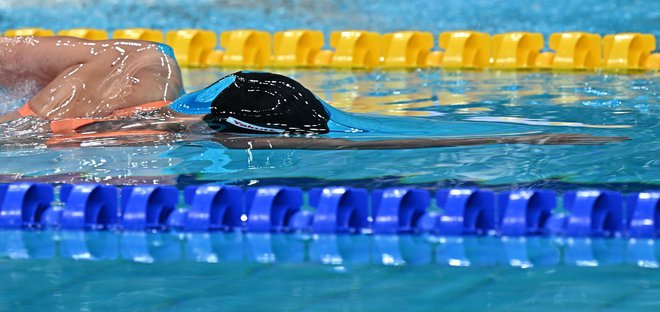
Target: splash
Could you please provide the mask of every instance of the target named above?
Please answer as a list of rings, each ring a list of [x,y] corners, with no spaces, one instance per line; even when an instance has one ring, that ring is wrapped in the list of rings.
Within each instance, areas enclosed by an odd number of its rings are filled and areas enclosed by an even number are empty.
[[[9,113],[16,110],[31,97],[38,92],[40,88],[35,81],[28,80],[24,82],[15,84],[15,86],[11,88],[0,88],[0,115]]]

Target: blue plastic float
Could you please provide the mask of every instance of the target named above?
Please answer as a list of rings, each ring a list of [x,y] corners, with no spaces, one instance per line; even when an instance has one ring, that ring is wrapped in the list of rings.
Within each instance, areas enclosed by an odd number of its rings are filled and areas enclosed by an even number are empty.
[[[0,229],[39,229],[140,232],[220,232],[337,234],[422,234],[436,236],[493,236],[516,237],[551,236],[574,237],[613,237],[656,238],[660,232],[660,191],[648,191],[623,195],[618,192],[602,190],[587,190],[571,191],[563,193],[563,205],[558,206],[558,194],[549,190],[519,190],[497,193],[483,189],[440,189],[435,192],[435,206],[431,202],[430,190],[411,188],[393,188],[368,191],[363,189],[347,187],[313,188],[306,192],[298,188],[279,186],[242,189],[237,187],[212,184],[188,187],[181,193],[176,187],[153,185],[118,187],[96,184],[84,184],[55,186],[41,183],[0,184]]]

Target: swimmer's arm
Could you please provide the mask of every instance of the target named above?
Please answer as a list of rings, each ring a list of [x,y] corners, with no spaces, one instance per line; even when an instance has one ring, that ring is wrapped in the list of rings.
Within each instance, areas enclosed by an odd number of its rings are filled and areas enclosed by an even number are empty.
[[[342,139],[324,138],[274,137],[250,137],[225,134],[216,134],[215,141],[231,149],[291,149],[314,150],[381,150],[449,147],[499,144],[524,144],[547,145],[596,145],[627,140],[627,137],[608,137],[577,134],[551,134],[473,138],[433,138],[357,141]]]
[[[45,86],[63,70],[73,65],[86,62],[89,58],[89,49],[84,46],[89,40],[67,37],[0,37],[0,86],[10,86],[28,80],[33,80],[41,87]]]
[[[84,47],[88,40],[68,37],[0,37],[0,87],[12,87],[30,81],[34,81],[39,89],[47,85],[65,69],[72,65],[86,62],[89,57],[89,51]],[[22,117],[17,111],[0,116],[0,124],[12,121]],[[61,46],[63,40],[71,45]]]
[[[90,62],[101,50],[118,47],[124,50],[139,49],[141,41],[131,40],[88,40],[80,38],[62,36],[42,37],[28,37],[0,37],[0,86],[11,86],[16,83],[26,80],[35,80],[40,87],[44,87],[64,71],[71,67]]]
[[[585,134],[548,134],[488,137],[450,138],[428,138],[359,141],[344,139],[320,137],[271,137],[251,136],[228,133],[214,133],[213,140],[230,149],[290,149],[313,150],[382,150],[451,147],[500,144],[566,145],[597,145],[628,140],[628,137],[618,137],[596,136]],[[95,123],[81,128],[82,132],[102,132],[121,129],[137,130],[141,129],[160,130],[166,133],[187,133],[194,125],[203,126],[191,116],[186,122],[180,118],[165,120],[134,120],[128,119]],[[204,140],[206,135],[201,135]]]
[[[72,118],[88,116],[92,114],[104,116],[119,108],[114,105],[98,106],[96,110],[82,106],[76,100],[83,97],[84,92],[90,93],[95,91],[85,91],[85,77],[92,79],[99,75],[104,76],[111,72],[113,64],[121,55],[148,50],[143,48],[154,43],[132,40],[88,40],[70,37],[0,37],[0,86],[10,86],[26,80],[34,80],[41,91],[33,95],[29,101],[29,107],[39,118],[46,119]],[[134,73],[134,78],[141,82],[144,90],[138,95],[133,95],[132,99],[139,103],[161,100],[172,100],[180,96],[180,72],[175,62],[165,62],[169,71],[169,75],[159,73],[162,60],[158,59],[158,68],[154,69],[148,62],[156,63],[148,52],[143,58],[131,57],[131,61],[141,64],[140,70]],[[21,116],[15,112],[0,117],[0,123],[11,121]],[[105,92],[115,92],[113,88],[107,87],[99,90],[101,95]],[[73,79],[68,76],[74,74],[78,75]],[[117,100],[120,106],[126,104]],[[70,103],[69,107],[63,103]],[[77,94],[77,98],[72,97]]]

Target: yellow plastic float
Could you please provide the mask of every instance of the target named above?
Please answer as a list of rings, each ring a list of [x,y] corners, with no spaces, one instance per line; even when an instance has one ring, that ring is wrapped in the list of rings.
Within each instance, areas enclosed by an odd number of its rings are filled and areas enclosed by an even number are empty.
[[[309,66],[314,64],[315,58],[324,44],[324,36],[322,32],[309,30],[286,30],[288,31],[277,32],[273,35],[274,51],[272,65],[277,66]]]
[[[207,58],[212,52],[217,43],[217,37],[214,32],[198,29],[183,29],[168,32],[166,36],[166,43],[173,48],[176,59],[180,66],[194,67],[207,66]]]
[[[339,31],[331,33],[330,44],[335,50],[333,54],[329,65],[333,67],[344,68],[372,68],[378,66],[380,62],[381,46],[381,35],[377,33],[373,32],[357,30],[348,30],[346,31]]]
[[[58,34],[60,36],[67,36],[74,37],[91,40],[103,40],[108,39],[108,34],[105,30],[86,28],[77,28],[75,29],[68,29],[59,31]]]
[[[604,36],[604,52],[603,67],[606,69],[643,69],[647,59],[655,48],[655,38],[652,34],[629,33],[621,33],[623,34],[610,35]]]
[[[650,70],[660,70],[660,53],[652,53],[646,60],[644,66],[645,69]]]
[[[332,59],[334,55],[334,51],[326,50],[320,50],[314,57],[312,61],[312,65],[316,67],[324,67],[329,66],[332,61]]]
[[[442,51],[430,51],[430,52],[427,56],[425,61],[425,65],[431,67],[439,67],[442,65],[442,61],[444,56],[444,52]]]
[[[554,53],[550,52],[542,52],[536,57],[534,61],[534,65],[536,68],[543,69],[551,69],[554,58]]]
[[[220,44],[225,50],[222,62],[222,66],[251,66],[262,67],[269,64],[271,57],[271,37],[269,33],[263,31],[251,30],[235,30],[221,33]]]
[[[7,30],[4,35],[8,37],[19,36],[54,36],[54,32],[52,30],[37,28],[24,28],[20,29],[17,29]]]
[[[543,35],[540,33],[518,32],[512,32],[510,33],[500,34],[492,36],[493,67],[505,69],[527,69],[536,67],[536,59],[544,45]]]
[[[444,50],[444,54],[442,58],[442,66],[446,68],[487,68],[490,64],[490,36],[486,33],[471,31],[454,31],[450,32],[444,32],[439,35],[439,46]]]
[[[212,50],[205,55],[204,60],[202,60],[202,63],[208,66],[215,66],[217,67],[222,65],[223,59],[225,54],[224,51],[218,50]]]
[[[627,70],[660,70],[660,53],[652,53],[656,48],[656,39],[653,34],[627,33],[608,35],[603,38],[596,34],[581,32],[553,33],[549,39],[549,48],[554,52],[541,52],[544,46],[543,37],[540,33],[516,32],[494,35],[473,31],[453,31],[441,33],[439,37],[439,51],[433,51],[433,37],[431,33],[419,31],[401,31],[383,35],[373,32],[358,30],[336,31],[330,35],[330,46],[335,50],[321,50],[324,45],[324,35],[319,31],[304,29],[275,32],[272,43],[270,33],[254,30],[242,30],[228,31],[221,34],[220,43],[224,50],[214,50],[217,44],[217,36],[214,32],[200,29],[187,29],[171,31],[164,37],[162,31],[142,28],[116,29],[112,34],[114,39],[129,39],[165,42],[174,48],[175,55],[181,66],[195,67],[213,65],[246,67],[279,66],[357,68],[413,68],[432,67],[481,69],[485,68],[520,69],[534,68],[560,70],[584,69]],[[108,34],[105,30],[86,28],[60,30],[57,34],[95,40],[108,39]],[[52,30],[37,28],[7,29],[4,36],[51,36],[55,34]],[[274,49],[271,54],[271,43]]]
[[[555,33],[551,35],[549,47],[555,51],[552,62],[552,69],[592,69],[600,66],[601,60],[601,37],[596,34],[581,32],[567,32],[563,33]]]
[[[383,55],[382,66],[387,67],[410,68],[425,67],[427,57],[433,45],[433,34],[429,32],[411,31],[402,31],[393,33],[386,34],[382,36]]]
[[[162,32],[158,30],[141,28],[132,28],[130,29],[120,29],[114,31],[112,37],[115,39],[125,39],[142,40],[156,42],[164,42],[164,36]]]

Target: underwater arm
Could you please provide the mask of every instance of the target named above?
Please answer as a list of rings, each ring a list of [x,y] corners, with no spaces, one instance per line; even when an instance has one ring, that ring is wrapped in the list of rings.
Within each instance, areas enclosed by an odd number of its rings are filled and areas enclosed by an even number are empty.
[[[595,136],[588,134],[547,134],[508,136],[478,137],[430,138],[371,140],[358,141],[338,138],[312,137],[258,136],[221,132],[210,135],[212,140],[230,149],[289,149],[312,150],[383,150],[452,147],[499,144],[565,145],[598,145],[629,140],[629,137],[617,136]],[[184,134],[184,138],[195,133],[204,133],[206,127],[196,119],[191,117],[188,121],[178,118],[155,120],[143,119],[145,120],[128,119],[99,122],[85,126],[80,130],[89,133],[101,133],[109,131],[128,131],[127,134],[134,130],[155,130],[160,131],[164,134]],[[195,139],[208,140],[208,134],[202,134]],[[137,141],[144,143],[150,141],[148,136]],[[188,132],[195,127],[199,127],[198,131]]]
[[[230,136],[226,134],[216,134],[215,141],[231,149],[290,149],[313,150],[381,150],[449,147],[499,144],[524,144],[547,145],[595,145],[628,140],[628,137],[609,137],[578,134],[549,134],[518,136],[486,137],[476,138],[432,138],[356,141],[344,139],[322,138],[282,137],[262,137]]]

